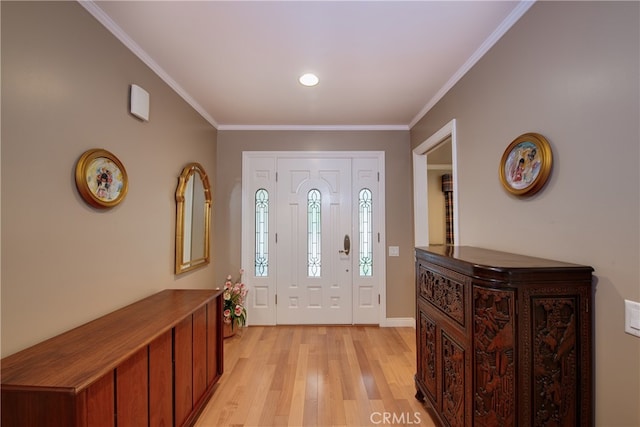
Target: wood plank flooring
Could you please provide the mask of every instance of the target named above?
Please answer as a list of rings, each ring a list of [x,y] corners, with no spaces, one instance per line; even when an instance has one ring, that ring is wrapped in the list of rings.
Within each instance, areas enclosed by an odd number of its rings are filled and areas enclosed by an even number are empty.
[[[414,398],[415,392],[413,377],[415,373],[415,330],[411,328],[380,328],[376,326],[252,326],[243,329],[235,336],[225,340],[224,373],[214,394],[195,425],[201,427],[245,426],[249,427],[276,426],[417,426],[435,426],[424,406]]]

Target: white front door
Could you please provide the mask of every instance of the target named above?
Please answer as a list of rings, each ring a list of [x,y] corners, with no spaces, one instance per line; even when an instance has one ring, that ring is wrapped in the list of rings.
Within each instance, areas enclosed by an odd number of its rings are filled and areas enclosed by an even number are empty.
[[[277,324],[352,324],[352,296],[351,263],[352,253],[344,249],[344,241],[351,238],[351,158],[320,159],[286,158],[277,161],[278,179],[277,185],[278,205],[277,232],[278,239],[276,256],[279,261],[277,269]]]
[[[243,226],[242,261],[245,272],[244,279],[250,290],[248,298],[248,324],[380,324],[384,317],[385,298],[384,285],[385,268],[384,243],[384,187],[380,179],[384,163],[383,152],[324,152],[316,153],[294,152],[250,152],[243,155]]]

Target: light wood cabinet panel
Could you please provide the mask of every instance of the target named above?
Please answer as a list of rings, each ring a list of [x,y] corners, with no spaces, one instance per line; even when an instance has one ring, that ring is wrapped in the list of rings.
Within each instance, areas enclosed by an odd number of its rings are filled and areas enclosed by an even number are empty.
[[[86,417],[86,423],[87,427],[110,427],[115,426],[114,385],[114,379],[113,372],[109,372],[89,386],[86,391],[87,410]]]
[[[173,425],[173,384],[172,331],[169,330],[158,337],[149,344],[149,425],[155,427],[167,427]]]
[[[207,306],[203,306],[193,314],[193,394],[195,396],[203,396],[207,386]]]
[[[222,307],[222,292],[218,290],[165,290],[1,360],[1,416],[3,427],[68,427],[105,426],[150,425],[155,426],[192,425],[214,390],[214,385],[222,371],[222,364],[218,365],[218,375],[211,377],[207,372],[211,354],[222,356],[222,336],[214,331],[220,331],[222,321],[219,308],[216,315],[209,314],[209,307]]]
[[[180,322],[174,327],[174,375],[175,425],[180,427],[184,423],[193,406],[193,386],[192,365],[193,355],[192,342],[193,326],[192,315]]]
[[[216,382],[222,374],[223,370],[223,359],[221,349],[223,348],[222,343],[223,339],[222,324],[218,319],[222,319],[222,298],[218,298],[207,305],[207,380],[208,384],[212,384]]]
[[[116,369],[116,395],[117,423],[118,427],[131,427],[144,426],[148,425],[148,410],[149,406],[148,401],[149,390],[148,363],[148,348],[144,347],[126,360]]]
[[[47,390],[40,389],[34,390],[18,386],[3,388],[2,397],[1,426],[7,426],[14,425],[58,427],[64,427],[75,425],[86,426],[86,391],[77,396],[59,389]],[[75,413],[76,406],[82,409]],[[14,414],[19,414],[19,418],[15,418]]]

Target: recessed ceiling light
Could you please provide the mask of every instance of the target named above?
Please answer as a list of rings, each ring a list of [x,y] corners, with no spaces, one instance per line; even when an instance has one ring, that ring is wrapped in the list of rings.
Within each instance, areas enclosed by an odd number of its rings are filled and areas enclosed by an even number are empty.
[[[299,81],[302,85],[307,86],[314,86],[318,84],[319,80],[319,79],[315,74],[309,73],[307,73],[301,76],[300,75]]]

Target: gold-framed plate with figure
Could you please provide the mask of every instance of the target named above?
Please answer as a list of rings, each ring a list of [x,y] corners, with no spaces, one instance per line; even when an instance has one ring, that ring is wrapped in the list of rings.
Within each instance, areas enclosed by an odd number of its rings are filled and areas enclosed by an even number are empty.
[[[103,149],[91,149],[82,154],[76,165],[75,176],[76,185],[80,194],[86,202],[95,207],[100,208],[110,208],[116,206],[123,200],[127,193],[128,189],[128,180],[126,171],[123,165],[117,157],[108,151]]]
[[[553,157],[550,145],[544,136],[537,133],[525,133],[516,138],[506,149],[501,160],[499,170],[500,181],[507,191],[517,196],[531,196],[543,188],[549,177],[551,170]]]

